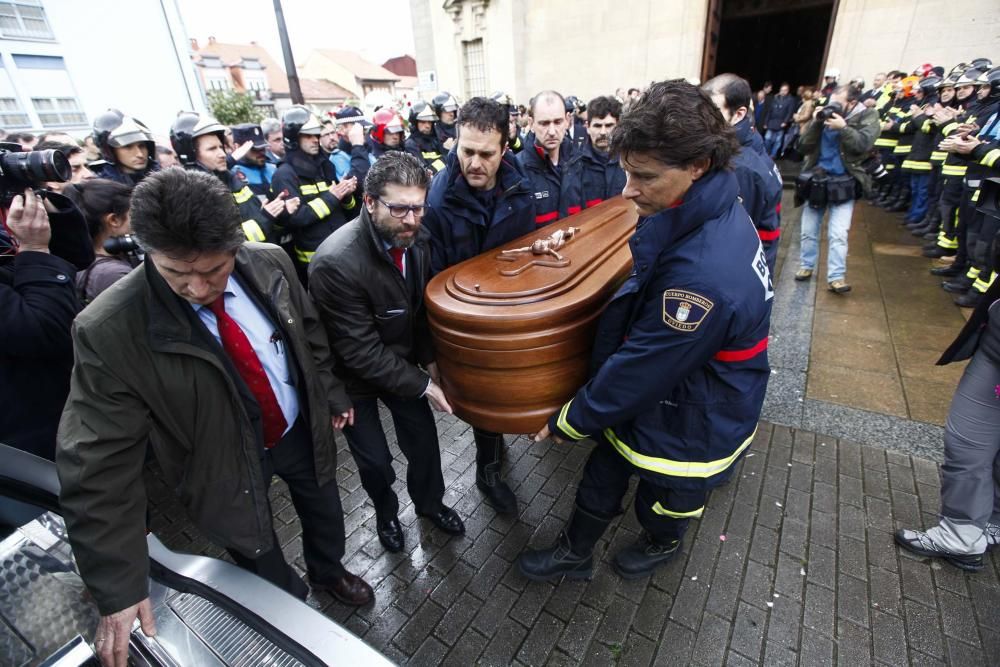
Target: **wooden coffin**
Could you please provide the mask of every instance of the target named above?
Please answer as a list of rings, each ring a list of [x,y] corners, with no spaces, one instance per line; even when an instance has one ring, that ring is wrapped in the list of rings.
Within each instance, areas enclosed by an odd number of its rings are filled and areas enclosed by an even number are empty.
[[[501,433],[533,433],[583,385],[588,377],[589,358],[598,317],[618,286],[629,274],[632,261],[628,241],[638,221],[634,206],[619,196],[450,268],[436,276],[427,287],[426,300],[443,387],[456,414],[471,425]],[[554,256],[512,251],[571,227],[580,230]]]

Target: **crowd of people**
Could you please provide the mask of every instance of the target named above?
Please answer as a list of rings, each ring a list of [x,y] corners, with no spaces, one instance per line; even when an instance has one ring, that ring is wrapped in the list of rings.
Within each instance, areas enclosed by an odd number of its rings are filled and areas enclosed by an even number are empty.
[[[3,442],[57,461],[62,487],[61,501],[77,563],[102,615],[95,642],[105,662],[116,665],[135,617],[152,632],[145,557],[146,501],[140,481],[147,454],[152,454],[196,525],[228,551],[234,561],[302,599],[310,589],[284,558],[272,526],[267,489],[274,474],[286,481],[302,526],[308,580],[348,605],[366,605],[374,595],[370,585],[344,568],[344,525],[336,479],[335,430],[342,431],[374,507],[378,540],[389,553],[405,549],[392,457],[379,413],[380,402],[391,415],[416,513],[449,536],[465,533],[460,515],[446,504],[434,410],[453,410],[436,365],[423,294],[429,278],[449,267],[622,194],[635,205],[641,219],[630,244],[636,267],[602,315],[588,381],[534,438],[599,441],[583,470],[574,514],[554,545],[523,552],[519,570],[531,580],[591,576],[593,547],[620,508],[632,475],[641,478],[634,506],[644,534],[612,559],[622,577],[644,577],[677,554],[690,519],[702,516],[710,489],[725,482],[754,436],[769,376],[767,348],[774,264],[781,233],[782,178],[773,160],[793,150],[804,160],[795,195],[803,209],[799,281],[813,277],[823,217],[829,212],[828,288],[846,294],[847,235],[856,199],[874,195],[957,258],[934,272],[964,280],[981,295],[972,322],[985,323],[994,294],[996,220],[976,209],[981,184],[997,167],[1000,70],[980,60],[944,75],[931,68],[916,77],[892,71],[869,90],[830,71],[820,92],[758,91],[736,74],[721,74],[698,87],[677,79],[584,102],[545,89],[520,108],[506,92],[460,102],[447,91],[402,111],[378,108],[370,117],[351,105],[323,118],[297,105],[275,119],[226,127],[204,113],[181,112],[169,129],[170,146],[159,145],[143,122],[113,108],[96,119],[89,143],[49,134],[25,149],[59,151],[71,164],[70,180],[11,194],[5,225],[4,314],[11,323],[3,360],[8,411],[0,425]],[[1000,541],[990,481],[972,467],[992,470],[997,451],[949,418],[946,451],[966,445],[948,474],[941,527],[898,534],[902,546],[974,569],[986,547]],[[504,478],[505,435],[474,427],[476,485],[496,512],[516,516],[519,500]],[[975,356],[976,383],[1000,381],[1000,327],[982,326],[953,359]],[[989,404],[967,419],[996,420],[997,407]]]

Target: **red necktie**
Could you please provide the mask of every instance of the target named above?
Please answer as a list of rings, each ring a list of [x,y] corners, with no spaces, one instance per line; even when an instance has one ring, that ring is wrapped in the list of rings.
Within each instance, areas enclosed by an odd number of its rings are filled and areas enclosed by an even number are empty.
[[[396,266],[400,273],[404,273],[403,257],[405,252],[404,248],[393,247],[389,249],[389,253],[393,260]]]
[[[210,308],[216,316],[218,328],[222,344],[241,377],[256,399],[261,411],[265,447],[270,448],[277,444],[287,428],[287,423],[265,371],[244,331],[225,311],[224,294],[210,304]]]

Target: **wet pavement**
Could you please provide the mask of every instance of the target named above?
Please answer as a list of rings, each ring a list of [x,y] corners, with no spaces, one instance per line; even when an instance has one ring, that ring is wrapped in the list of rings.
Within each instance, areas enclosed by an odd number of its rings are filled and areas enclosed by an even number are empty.
[[[787,203],[770,351],[774,372],[762,424],[732,483],[713,492],[702,520],[694,521],[679,556],[648,579],[623,581],[609,568],[612,555],[640,534],[632,511],[613,523],[598,547],[594,578],[590,582],[530,583],[518,574],[515,559],[524,547],[551,542],[572,512],[576,482],[591,445],[557,445],[508,436],[508,478],[520,502],[520,517],[500,518],[483,502],[474,482],[474,449],[470,427],[444,414],[438,422],[448,502],[466,520],[466,536],[450,539],[416,516],[402,483],[397,483],[407,547],[403,554],[386,554],[375,536],[375,513],[341,437],[338,474],[348,536],[346,565],[376,588],[376,602],[360,610],[344,606],[319,592],[310,602],[399,664],[426,665],[756,665],[988,665],[1000,657],[1000,557],[995,552],[981,573],[968,575],[946,564],[902,555],[891,541],[894,528],[932,525],[938,509],[941,424],[960,369],[934,367],[932,362],[958,329],[964,318],[926,271],[931,262],[918,256],[919,244],[892,217],[859,203],[851,233],[848,278],[855,290],[841,297],[826,292],[823,271],[809,283],[796,283],[798,213]],[[155,502],[153,528],[172,548],[219,556],[223,552],[196,533],[154,471],[146,483]],[[271,494],[277,532],[288,557],[302,570],[300,528],[283,483],[275,482]],[[396,473],[405,480],[405,460],[396,452]],[[386,417],[385,430],[393,443],[392,423]]]

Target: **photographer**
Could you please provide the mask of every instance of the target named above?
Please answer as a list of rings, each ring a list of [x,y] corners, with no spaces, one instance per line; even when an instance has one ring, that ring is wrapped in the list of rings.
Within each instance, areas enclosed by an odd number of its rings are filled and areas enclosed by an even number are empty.
[[[126,235],[131,233],[129,212],[132,187],[105,179],[91,179],[67,188],[66,194],[73,199],[85,217],[96,257],[93,263],[77,276],[76,285],[83,303],[90,303],[102,292],[131,271],[138,263],[134,243]],[[109,245],[114,252],[107,250]]]
[[[56,433],[60,414],[68,393],[74,353],[69,330],[80,306],[74,287],[75,268],[88,265],[93,258],[88,246],[73,246],[74,234],[86,227],[82,217],[68,199],[48,192],[45,200],[29,188],[22,193],[14,196],[6,215],[3,237],[7,252],[0,262],[0,313],[5,323],[0,332],[0,400],[5,408],[0,413],[0,442],[51,460],[54,456]],[[59,230],[60,239],[53,235],[53,230]]]
[[[829,289],[837,294],[849,292],[851,287],[845,280],[848,237],[855,199],[863,192],[867,195],[872,179],[861,164],[867,159],[880,130],[877,112],[858,102],[862,91],[848,86],[840,86],[831,94],[828,105],[818,110],[800,138],[798,148],[805,158],[802,171],[796,183],[796,200],[809,202],[802,210],[800,265],[794,279],[801,281],[811,279],[818,256],[818,240],[824,213],[830,211],[827,278]]]

